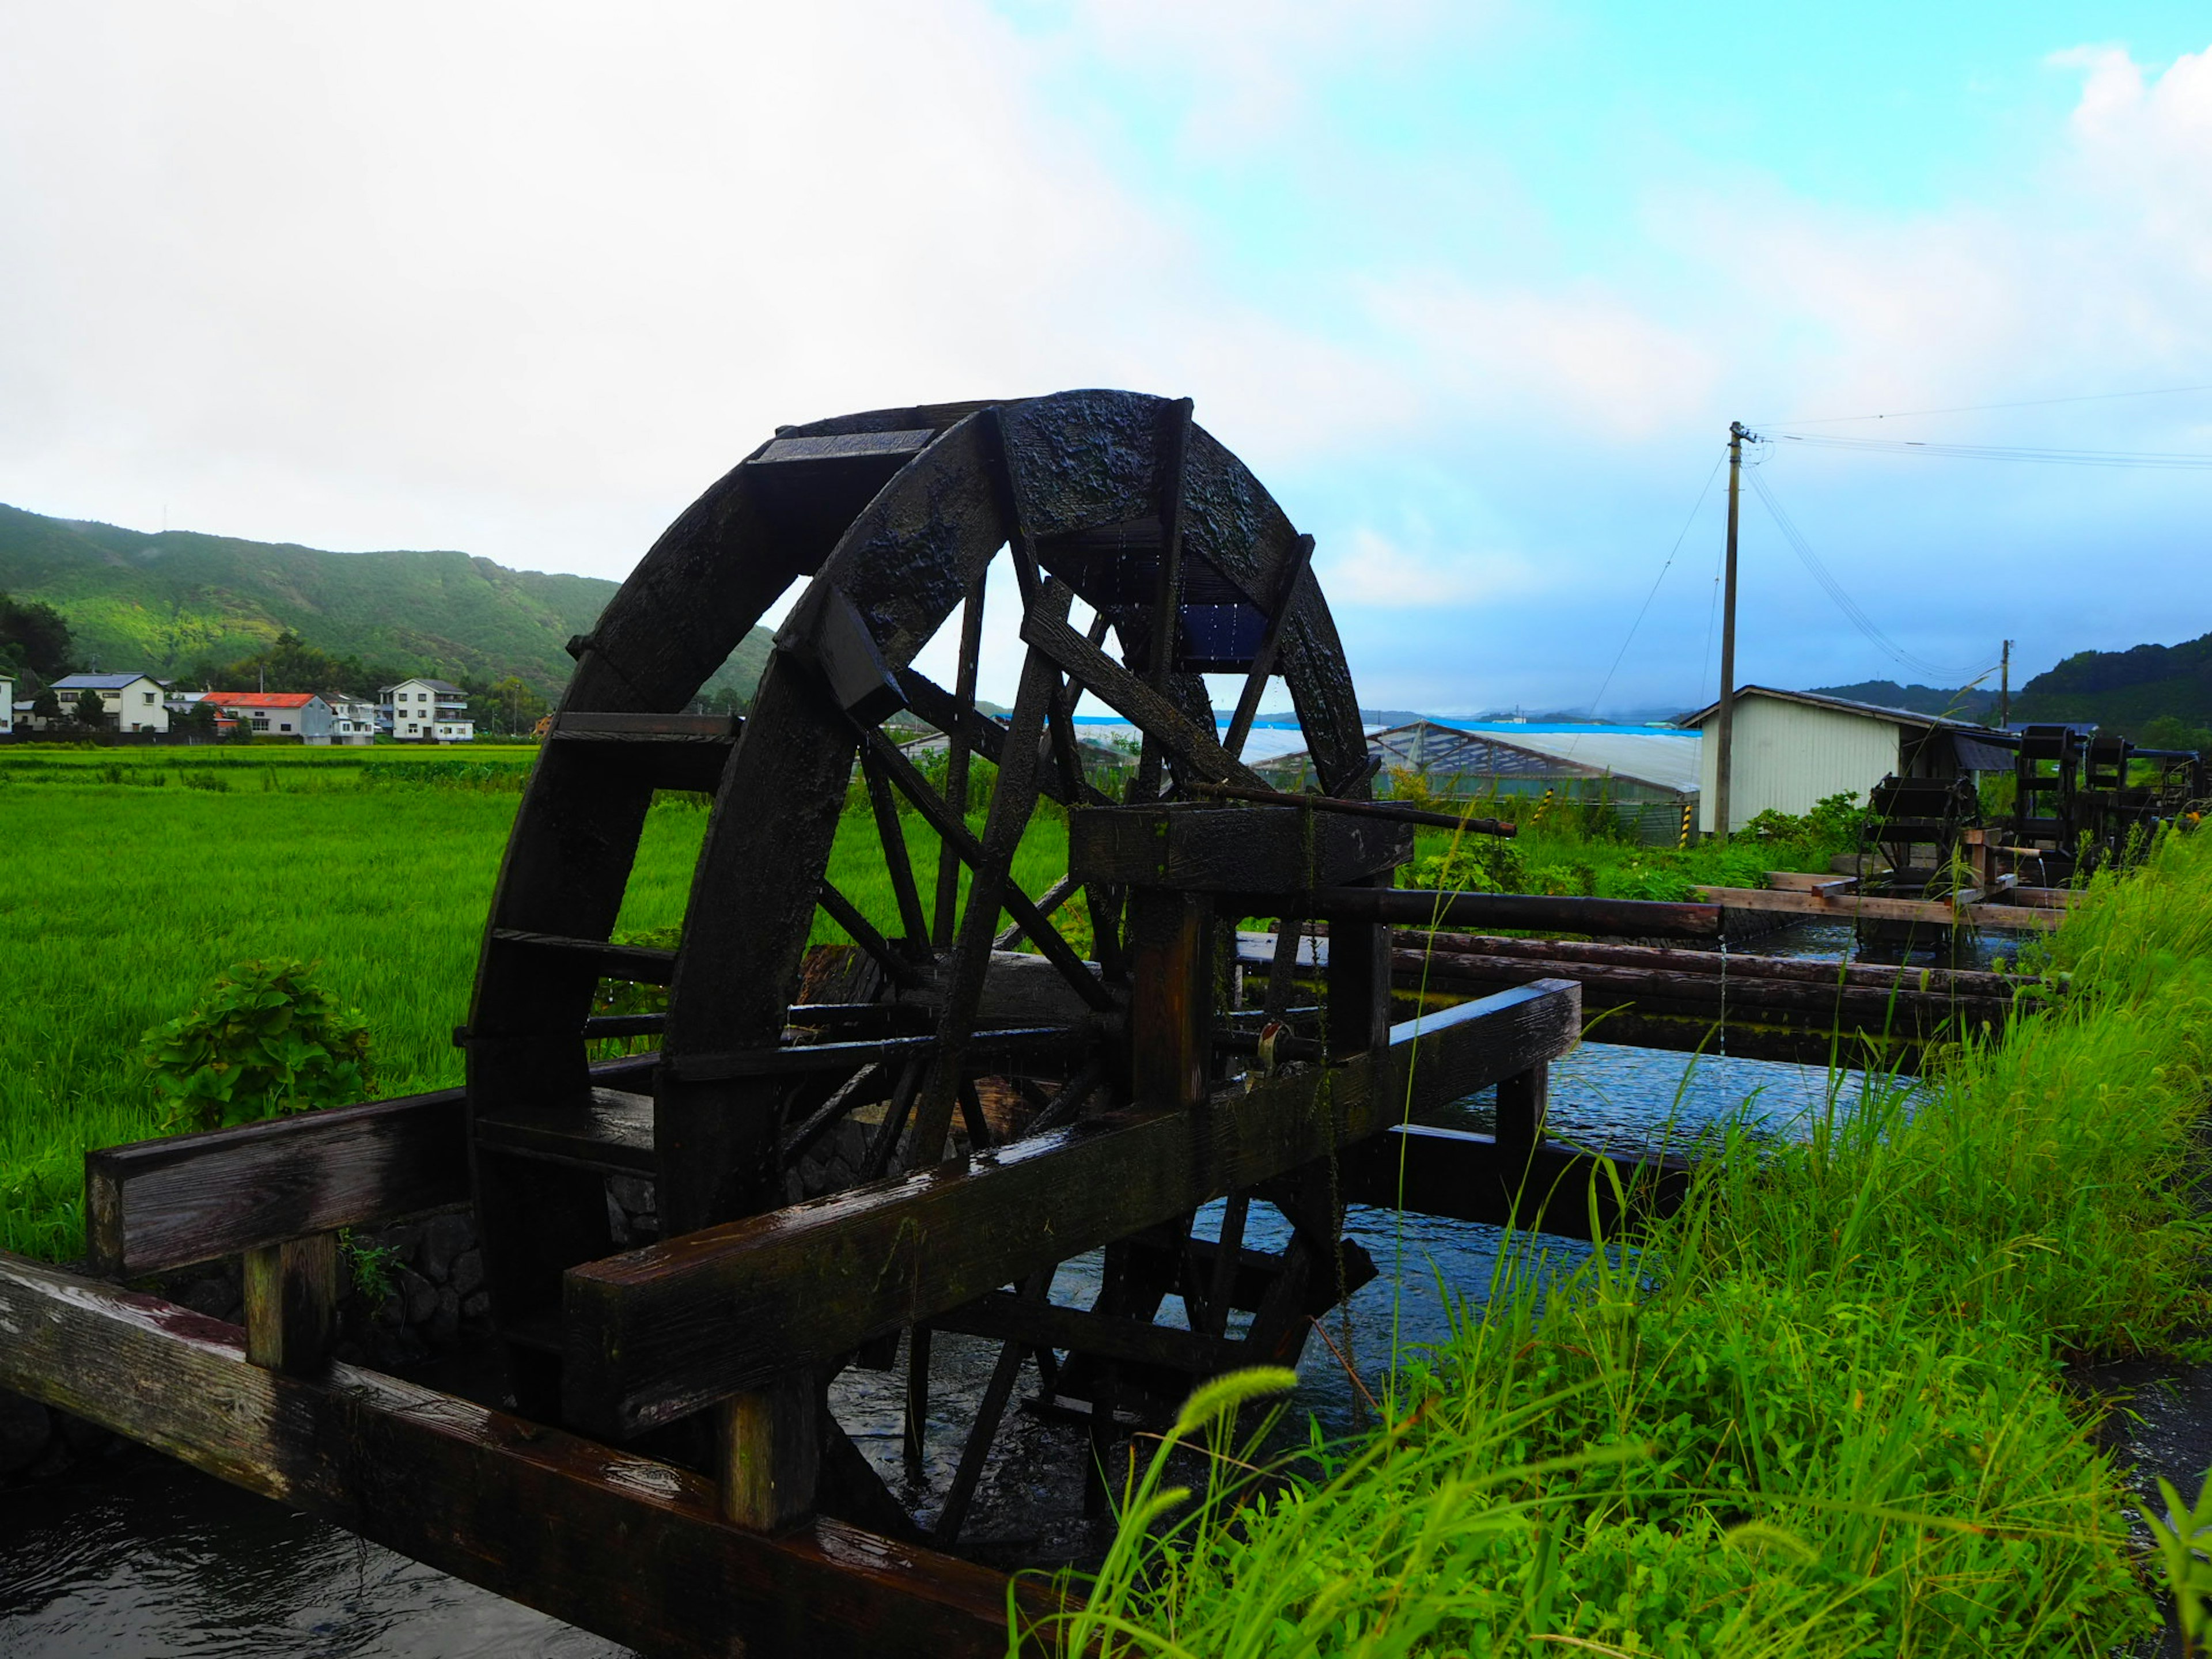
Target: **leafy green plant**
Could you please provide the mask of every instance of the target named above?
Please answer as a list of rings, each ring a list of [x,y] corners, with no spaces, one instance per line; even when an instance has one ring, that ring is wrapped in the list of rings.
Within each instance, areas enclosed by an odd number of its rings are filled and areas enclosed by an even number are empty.
[[[309,965],[294,959],[237,962],[207,988],[190,1012],[145,1033],[140,1055],[162,1109],[163,1127],[171,1132],[210,1129],[360,1099],[372,1088],[368,1034],[363,1018],[314,981]]]
[[[339,1248],[354,1287],[366,1300],[380,1304],[396,1293],[398,1283],[398,1275],[402,1261],[398,1253],[386,1246],[358,1240],[349,1229],[342,1229],[338,1235]]]

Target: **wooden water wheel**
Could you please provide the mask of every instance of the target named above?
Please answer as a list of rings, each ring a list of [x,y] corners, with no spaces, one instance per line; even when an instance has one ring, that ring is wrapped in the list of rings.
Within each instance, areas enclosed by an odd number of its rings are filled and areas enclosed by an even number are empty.
[[[1322,772],[1345,795],[1365,795],[1368,768],[1353,689],[1302,538],[1248,470],[1173,401],[1118,392],[1078,392],[1020,402],[898,409],[785,428],[709,489],[659,541],[575,651],[579,664],[518,817],[487,932],[468,1039],[476,1177],[501,1328],[513,1344],[525,1407],[559,1415],[558,1298],[565,1270],[614,1254],[605,1176],[649,1176],[665,1237],[779,1207],[793,1192],[797,1169],[844,1118],[872,1119],[861,1179],[940,1162],[957,1132],[966,1150],[1143,1097],[1201,1101],[1211,1082],[1204,959],[1214,942],[1202,900],[1141,896],[1091,871],[1024,894],[1011,865],[1040,805],[1114,807],[1083,767],[1070,716],[1082,698],[1119,712],[1144,733],[1130,799],[1152,802],[1194,781],[1259,784],[1237,755],[1271,672],[1284,679]],[[1307,1303],[1340,1285],[1218,1239],[1193,1245],[1186,1226],[1118,1247],[1096,1317],[1145,1322],[1180,1289],[1206,1343],[1155,1344],[1195,1370],[1219,1358],[1231,1301],[1274,1301],[1253,1341],[1267,1356],[1296,1355]],[[608,944],[652,797],[673,788],[714,793],[678,950],[651,952]],[[794,580],[808,578],[745,720],[678,714]],[[899,915],[879,929],[825,875],[857,760]],[[1069,1352],[1058,1398],[1097,1403],[1118,1368],[1159,1389],[1162,1367],[1125,1336],[1114,1356],[1047,1340],[1042,1324],[997,1307],[965,1322],[1008,1325],[1007,1353]],[[1015,708],[1004,723],[976,711],[974,685],[985,631],[1001,627],[1027,643]],[[803,1001],[802,963],[821,910],[866,954],[837,1000]],[[657,1056],[607,1084],[586,1067],[589,1038],[665,1027]],[[603,977],[667,986],[665,1018],[591,1019],[592,992]],[[881,726],[910,710],[950,739],[945,783],[933,784]],[[980,834],[949,805],[978,754],[997,769]],[[937,685],[910,665],[921,646],[948,628],[959,635],[957,685]],[[1237,721],[1220,741],[1202,672],[1244,676]],[[986,615],[986,567],[1012,562],[1016,614]],[[1078,898],[1086,906],[1095,961],[1071,948],[1055,922]],[[915,874],[906,821],[933,831],[940,857]],[[1131,1012],[1133,979],[1191,1006]],[[1133,1025],[1191,1026],[1180,1042],[1131,1042]],[[1359,826],[1387,866],[1397,834]],[[1370,994],[1355,1012],[1361,1048],[1377,1012]],[[1335,1242],[1325,1195],[1304,1218]],[[926,1377],[927,1326],[908,1361]],[[984,1110],[984,1080],[1013,1111]]]

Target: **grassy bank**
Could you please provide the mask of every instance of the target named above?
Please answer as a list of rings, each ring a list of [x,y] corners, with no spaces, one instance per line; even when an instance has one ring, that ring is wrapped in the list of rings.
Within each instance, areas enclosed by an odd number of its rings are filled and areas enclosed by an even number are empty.
[[[1735,1137],[1705,1168],[1691,1206],[1631,1258],[1601,1256],[1556,1283],[1528,1245],[1439,1352],[1407,1355],[1382,1394],[1389,1428],[1369,1443],[1320,1455],[1224,1527],[1195,1520],[1167,1544],[1131,1549],[1102,1584],[1094,1608],[1114,1651],[1204,1654],[1941,1655],[2104,1653],[2158,1623],[2124,1527],[2123,1486],[2063,1379],[2069,1358],[2185,1349],[2208,1315],[2203,1268],[2207,1235],[2180,1185],[2212,1061],[2212,839],[2170,841],[2139,875],[2100,884],[2050,945],[2050,964],[2075,976],[2066,1006],[1965,1056],[1917,1098],[1897,1093],[1790,1147]]]

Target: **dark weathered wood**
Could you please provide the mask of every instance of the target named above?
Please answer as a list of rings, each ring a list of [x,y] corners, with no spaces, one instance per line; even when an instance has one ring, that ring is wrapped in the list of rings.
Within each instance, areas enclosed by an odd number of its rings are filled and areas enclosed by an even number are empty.
[[[1209,1038],[1212,1024],[1212,905],[1202,895],[1139,887],[1132,892],[1128,948],[1132,985],[1128,1026],[1129,1080],[1133,1103],[1140,1108],[1194,1109],[1205,1103],[1209,1085]]]
[[[1419,890],[1332,888],[1300,896],[1310,915],[1329,920],[1383,922],[1403,927],[1502,927],[1628,936],[1717,938],[1723,913],[1719,905],[1589,897],[1443,892]]]
[[[601,1087],[593,1089],[585,1100],[558,1104],[540,1112],[505,1115],[480,1111],[474,1119],[475,1139],[479,1148],[615,1173],[650,1176],[655,1171],[653,1103],[650,1095]]]
[[[825,1520],[773,1538],[723,1521],[713,1483],[685,1470],[610,1449],[385,1375],[338,1364],[323,1379],[298,1378],[250,1364],[238,1328],[14,1256],[0,1255],[0,1384],[161,1449],[224,1480],[626,1645],[656,1653],[923,1659],[958,1653],[1000,1659],[1006,1650],[1006,1580],[997,1573]]]
[[[764,1388],[733,1395],[718,1407],[720,1486],[723,1515],[735,1524],[758,1532],[779,1533],[789,1530],[813,1516],[820,1458],[817,1390],[810,1375],[795,1371],[775,1379]]]
[[[672,951],[638,946],[617,945],[603,941],[504,928],[494,929],[491,938],[500,945],[547,954],[563,963],[572,963],[588,969],[595,976],[659,986],[670,984],[678,955]]]
[[[1144,682],[1057,617],[1033,615],[1024,618],[1023,641],[1043,652],[1057,665],[1169,750],[1180,772],[1199,780],[1263,787],[1258,776],[1224,751],[1211,730],[1199,726],[1161,692]]]
[[[863,748],[861,762],[881,849],[889,872],[906,939],[917,949],[929,939],[929,924],[922,908],[896,805],[879,763]]]
[[[1175,400],[1162,412],[1157,501],[1162,532],[1148,638],[1151,645],[1146,678],[1155,690],[1164,692],[1176,665],[1181,601],[1185,479],[1192,434],[1193,401],[1187,398]]]
[[[338,1108],[256,1124],[88,1152],[85,1156],[88,1255],[92,1271],[105,1276],[129,1279],[313,1233],[371,1224],[401,1215],[468,1200],[468,1128],[462,1091],[456,1089],[353,1107]]]
[[[1586,1239],[1596,1234],[1617,1239],[1651,1217],[1672,1213],[1687,1194],[1692,1167],[1686,1159],[1651,1154],[1635,1159],[1586,1152],[1549,1140],[1524,1150],[1502,1147],[1494,1137],[1416,1123],[1396,1127],[1344,1153],[1340,1166],[1340,1189],[1346,1201]],[[1625,1210],[1614,1197],[1614,1179],[1629,1201]]]
[[[1058,692],[1058,679],[1039,652],[1031,651],[1024,665],[1010,722],[1004,763],[1000,765],[944,988],[938,1031],[939,1060],[917,1103],[914,1155],[918,1161],[933,1164],[942,1153],[963,1076],[962,1066],[976,1019],[1006,894],[1018,890],[1012,877],[1012,864],[1036,806],[1039,749],[1048,702]],[[1054,617],[1065,616],[1073,595],[1065,583],[1054,580],[1031,608]]]
[[[340,1287],[337,1241],[334,1233],[323,1232],[251,1249],[243,1255],[243,1280],[247,1358],[255,1364],[297,1375],[311,1375],[321,1370],[329,1360]]]
[[[1978,970],[1773,957],[1747,952],[1626,945],[1602,941],[1534,939],[1400,929],[1395,941],[1400,949],[1437,951],[1456,954],[1523,958],[1540,963],[1662,969],[1743,980],[1790,980],[1819,986],[1904,991],[1946,997],[2010,999],[2025,992],[2032,997],[2051,994],[2045,981]]]
[[[868,739],[895,785],[916,807],[928,823],[975,872],[988,863],[983,847],[896,747],[876,732]],[[1107,1012],[1117,1006],[1115,999],[1018,885],[1007,879],[1003,884],[999,902],[1038,946],[1041,952],[1093,1008]]]
[[[1075,893],[1082,890],[1084,884],[1072,876],[1063,876],[1035,902],[1039,913],[1048,917]],[[1006,951],[1016,950],[1027,933],[1019,922],[1014,922],[1002,931],[994,941],[994,951]]]
[[[1069,1256],[1172,1218],[1232,1189],[1251,1185],[1565,1051],[1580,1032],[1579,989],[1565,982],[1522,988],[1395,1028],[1390,1045],[1361,1060],[1222,1092],[1200,1112],[1116,1113],[896,1181],[878,1182],[753,1220],[736,1222],[573,1270],[567,1278],[565,1399],[570,1420],[617,1438],[683,1415],[799,1365],[823,1364],[869,1337],[925,1320]]]
[[[1525,1158],[1543,1138],[1547,1105],[1548,1066],[1541,1063],[1520,1074],[1501,1079],[1496,1088],[1496,1139],[1500,1150],[1510,1158],[1516,1153]]]
[[[977,1417],[971,1428],[931,1540],[939,1547],[948,1547],[957,1540],[984,1468],[992,1443],[1014,1386],[1024,1351],[1019,1343],[1010,1340],[1003,1344],[979,1404]]]
[[[1285,559],[1278,581],[1275,604],[1269,608],[1267,625],[1260,645],[1248,669],[1229,729],[1223,739],[1224,750],[1239,757],[1274,667],[1281,643],[1284,628],[1309,568],[1316,539],[1310,535],[1299,535],[1290,556]]]
[[[873,960],[894,983],[908,988],[918,986],[922,981],[917,968],[900,955],[850,901],[824,878],[820,883],[818,898],[821,906],[856,945]]]
[[[940,1330],[1017,1341],[1026,1346],[1081,1352],[1108,1360],[1161,1365],[1193,1376],[1206,1376],[1255,1362],[1242,1343],[1213,1334],[1195,1332],[1033,1300],[1000,1291],[939,1316],[932,1322]]]
[[[1401,825],[1308,815],[1294,805],[1241,806],[1143,805],[1075,811],[1068,817],[1071,879],[1206,892],[1284,895],[1359,880],[1411,860],[1413,832]]]
[[[1939,996],[1858,986],[1823,987],[1797,980],[1684,973],[1672,969],[1633,968],[1446,952],[1400,950],[1392,956],[1401,984],[1476,982],[1492,985],[1523,983],[1556,975],[1571,976],[1586,988],[1586,1011],[1647,999],[1662,1006],[1700,1006],[1713,1016],[1748,1017],[1761,1012],[1799,1013],[1838,1019],[1854,1029],[1894,1030],[1901,1034],[1932,1035],[1941,1029],[1999,1025],[2012,1017],[2016,1005],[1996,999]]]
[[[623,741],[728,747],[742,726],[742,720],[733,715],[564,709],[552,717],[552,735],[561,739]]]

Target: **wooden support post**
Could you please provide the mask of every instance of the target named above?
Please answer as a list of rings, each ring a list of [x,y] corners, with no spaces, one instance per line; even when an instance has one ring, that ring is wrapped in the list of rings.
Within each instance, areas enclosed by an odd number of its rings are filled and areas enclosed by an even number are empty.
[[[720,1477],[723,1513],[731,1522],[757,1532],[777,1533],[793,1528],[813,1516],[820,1457],[816,1389],[811,1375],[796,1371],[775,1379],[766,1389],[733,1395],[720,1405]]]
[[[1207,1097],[1208,1047],[1212,1015],[1212,903],[1201,894],[1139,888],[1131,893],[1132,921],[1129,960],[1133,984],[1129,1023],[1133,1099],[1140,1105],[1161,1109],[1196,1107]]]
[[[1500,1152],[1510,1166],[1516,1159],[1525,1162],[1543,1137],[1547,1102],[1548,1062],[1540,1062],[1523,1073],[1501,1079],[1497,1087],[1497,1140]]]
[[[329,1360],[339,1289],[339,1265],[336,1235],[325,1231],[246,1250],[244,1255],[244,1297],[248,1358],[257,1365],[305,1376],[322,1370]]]
[[[1331,1054],[1342,1056],[1380,1048],[1387,1042],[1389,1027],[1391,947],[1388,926],[1346,921],[1331,924],[1327,971],[1327,1041]],[[1387,887],[1388,875],[1377,879]]]

